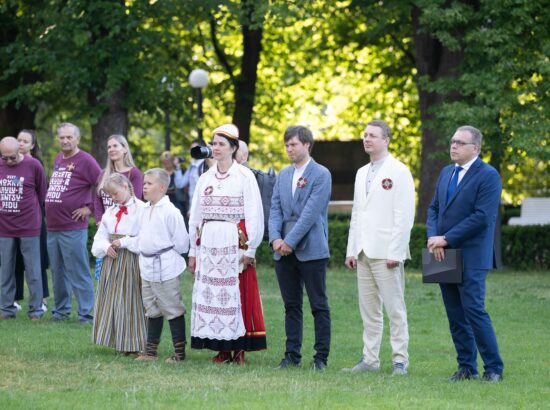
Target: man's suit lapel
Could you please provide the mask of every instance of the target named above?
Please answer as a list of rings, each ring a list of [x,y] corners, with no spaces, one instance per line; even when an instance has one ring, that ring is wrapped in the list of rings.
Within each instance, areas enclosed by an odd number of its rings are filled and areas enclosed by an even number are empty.
[[[294,169],[292,166],[288,168],[288,171],[284,175],[284,179],[281,183],[281,187],[285,200],[282,205],[283,205],[283,209],[288,209],[292,206],[293,202],[292,189],[292,182]]]
[[[315,167],[315,162],[312,158],[311,160],[304,171],[302,178],[304,178],[307,182],[307,184],[310,184],[311,182],[313,171]],[[304,188],[296,187],[295,194],[293,198],[293,206],[299,202],[303,193],[305,189],[305,186]],[[292,190],[292,176],[291,178],[291,188]],[[291,190],[291,195],[292,195],[292,191]]]
[[[481,159],[478,158],[470,167],[465,174],[455,190],[454,194],[446,205],[446,208],[452,203],[461,191],[467,184],[469,180],[473,178],[479,171],[481,164]],[[451,172],[449,172],[445,192],[445,198],[446,198],[448,186],[450,182],[450,179],[454,171],[454,168],[451,168]]]

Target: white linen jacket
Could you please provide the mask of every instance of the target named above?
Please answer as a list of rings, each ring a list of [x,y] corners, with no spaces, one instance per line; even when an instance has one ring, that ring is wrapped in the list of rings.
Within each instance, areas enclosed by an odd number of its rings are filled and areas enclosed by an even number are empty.
[[[354,193],[354,199],[351,218],[346,256],[352,256],[357,258],[362,250],[368,258],[402,261],[410,258],[409,243],[411,230],[414,222],[415,202],[415,190],[413,178],[408,168],[392,156],[387,156],[371,184],[368,196],[366,194],[366,180],[371,164],[367,164],[358,170],[356,175]]]

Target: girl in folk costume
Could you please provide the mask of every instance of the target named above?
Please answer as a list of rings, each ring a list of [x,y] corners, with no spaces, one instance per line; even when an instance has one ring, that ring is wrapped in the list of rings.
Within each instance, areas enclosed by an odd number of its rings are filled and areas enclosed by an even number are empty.
[[[127,139],[123,135],[115,134],[109,137],[107,141],[107,150],[108,158],[105,168],[99,178],[96,195],[94,198],[94,214],[97,225],[101,222],[102,215],[113,203],[111,196],[106,191],[104,186],[110,176],[114,173],[120,173],[127,177],[133,186],[134,194],[136,198],[141,199],[143,192],[143,176],[140,170],[135,166]]]
[[[96,297],[96,312],[93,324],[92,341],[97,344],[115,348],[115,350],[129,354],[136,353],[145,349],[146,339],[146,329],[143,302],[142,303],[140,272],[138,262],[138,255],[125,249],[113,247],[112,242],[124,236],[137,236],[139,228],[138,219],[145,204],[135,197],[131,183],[127,177],[118,173],[113,173],[104,181],[103,188],[111,197],[114,204],[105,211],[92,245],[92,254],[99,259],[104,257]]]
[[[255,266],[255,252],[262,239],[264,227],[263,209],[259,189],[253,173],[247,168],[234,161],[235,153],[238,149],[238,128],[232,124],[226,124],[214,130],[212,143],[213,157],[218,163],[201,176],[196,187],[190,212],[189,229],[191,246],[189,254],[189,268],[195,277],[192,299],[191,332],[191,347],[199,349],[206,348],[220,352],[212,360],[217,363],[233,361],[244,365],[244,352],[266,349],[265,328]]]

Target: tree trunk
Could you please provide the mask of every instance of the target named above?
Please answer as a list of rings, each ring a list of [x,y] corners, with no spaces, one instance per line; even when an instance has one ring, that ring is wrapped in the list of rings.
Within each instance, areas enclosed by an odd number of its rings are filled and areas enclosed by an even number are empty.
[[[442,167],[450,162],[449,155],[449,140],[455,130],[440,130],[433,121],[435,117],[434,109],[441,102],[459,98],[458,95],[446,94],[440,94],[426,91],[421,82],[422,77],[427,78],[431,81],[453,76],[457,68],[463,59],[463,53],[452,51],[446,48],[436,39],[421,30],[419,19],[422,11],[414,6],[412,11],[413,27],[413,36],[415,45],[417,74],[416,81],[419,97],[420,118],[422,125],[420,180],[418,192],[418,202],[416,216],[416,221],[422,223],[426,221],[427,211],[433,195],[438,176]]]
[[[250,127],[252,119],[256,89],[257,75],[257,67],[260,59],[262,47],[261,43],[263,32],[261,24],[252,30],[249,25],[243,25],[242,31],[243,35],[243,54],[241,62],[241,71],[235,80],[235,106],[233,114],[233,122],[239,129],[240,138],[247,143],[250,141]]]
[[[109,137],[114,134],[121,134],[127,137],[129,120],[128,119],[128,110],[122,106],[126,97],[126,89],[122,88],[115,92],[108,98],[99,102],[97,96],[90,93],[88,99],[90,103],[94,106],[100,105],[105,107],[96,123],[92,125],[92,146],[91,153],[102,167],[105,165],[107,157],[107,141]]]
[[[503,158],[505,154],[504,149],[503,136],[501,132],[495,131],[495,132],[487,134],[483,136],[484,141],[489,147],[491,154],[490,163],[500,174]],[[495,121],[496,129],[500,129],[500,115],[496,115]]]
[[[36,112],[31,110],[25,106],[20,106],[18,109],[14,101],[10,101],[6,106],[0,109],[0,138],[7,136],[17,137],[18,132],[22,129],[34,129],[35,125],[35,118]]]

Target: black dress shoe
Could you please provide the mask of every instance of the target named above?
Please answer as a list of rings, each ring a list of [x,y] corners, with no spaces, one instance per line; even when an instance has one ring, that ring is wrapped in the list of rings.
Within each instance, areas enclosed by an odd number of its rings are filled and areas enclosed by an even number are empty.
[[[469,371],[464,369],[460,369],[451,376],[449,380],[455,382],[455,381],[470,380],[475,380],[479,379],[479,375],[476,373],[472,373]]]
[[[485,372],[483,375],[482,380],[488,382],[499,382],[503,380],[503,376],[501,374],[490,372]]]
[[[318,371],[323,371],[326,369],[327,365],[326,363],[321,360],[317,359],[313,361],[313,370]]]
[[[300,362],[296,362],[292,361],[289,357],[284,357],[276,368],[277,369],[282,369],[294,367],[299,367],[301,366]]]

